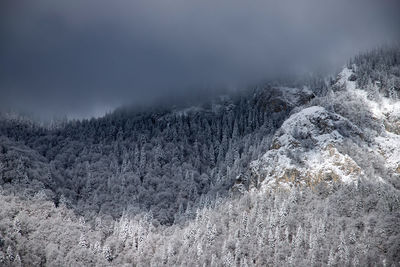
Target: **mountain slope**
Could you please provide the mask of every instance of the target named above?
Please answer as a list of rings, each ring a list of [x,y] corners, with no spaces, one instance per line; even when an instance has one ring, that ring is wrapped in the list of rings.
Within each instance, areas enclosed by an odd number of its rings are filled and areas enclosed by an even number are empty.
[[[108,214],[118,219],[126,208],[133,207],[139,211],[151,211],[161,224],[172,224],[177,212],[198,204],[202,197],[214,198],[218,195],[227,195],[237,177],[247,180],[249,163],[264,153],[276,128],[280,126],[293,108],[308,101],[313,97],[313,93],[307,89],[287,88],[277,88],[265,86],[246,93],[220,99],[206,105],[181,109],[163,109],[138,112],[127,109],[121,109],[102,118],[68,123],[61,127],[45,128],[13,119],[2,119],[0,126],[0,133],[10,140],[18,142],[39,154],[46,162],[48,179],[53,181],[45,187],[52,191],[52,196],[57,205],[61,198],[66,199],[77,212],[82,215],[92,212]],[[37,177],[28,175],[29,180],[34,181],[42,179]],[[18,187],[14,186],[16,193],[21,191]]]
[[[369,100],[367,92],[358,88],[355,81],[351,81],[354,72],[348,68],[344,68],[333,87],[335,91],[323,98],[318,98],[303,107],[298,107],[298,111],[290,116],[275,133],[270,150],[258,160],[251,163],[252,170],[256,180],[264,187],[269,187],[274,185],[289,186],[300,184],[307,185],[312,187],[321,182],[327,184],[342,182],[346,183],[355,182],[360,178],[366,177],[383,183],[389,182],[399,189],[400,143],[400,136],[395,133],[397,128],[400,103],[396,100],[381,96],[379,100]]]
[[[201,106],[138,111],[121,109],[103,118],[71,122],[51,128],[41,127],[29,121],[7,116],[0,118],[0,265],[11,266],[198,266],[400,266],[400,134],[400,103],[397,93],[400,89],[398,85],[400,57],[399,50],[380,50],[357,57],[330,83],[312,82],[296,87],[266,86],[231,97],[224,97]]]

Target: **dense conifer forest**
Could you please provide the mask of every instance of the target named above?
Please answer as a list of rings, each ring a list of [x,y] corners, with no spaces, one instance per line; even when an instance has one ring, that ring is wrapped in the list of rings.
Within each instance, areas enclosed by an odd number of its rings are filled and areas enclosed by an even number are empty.
[[[400,49],[395,47],[377,49],[357,56],[334,78],[310,77],[300,80],[266,84],[195,106],[138,109],[121,108],[100,118],[68,121],[44,125],[15,114],[2,113],[0,120],[0,265],[9,266],[295,266],[400,266]]]

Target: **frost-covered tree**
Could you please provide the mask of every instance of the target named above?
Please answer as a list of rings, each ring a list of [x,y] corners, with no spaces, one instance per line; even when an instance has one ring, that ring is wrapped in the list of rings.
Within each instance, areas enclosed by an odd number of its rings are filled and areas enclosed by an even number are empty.
[[[376,139],[391,137],[397,129],[369,112],[369,101],[396,103],[399,85],[398,52],[377,50],[354,59],[350,67],[353,74],[348,80],[367,92],[368,97],[361,101],[362,91],[353,92],[318,80],[310,81],[308,85],[313,94],[300,94],[287,101],[282,90],[268,85],[193,109],[169,108],[138,110],[120,109],[101,118],[66,122],[58,127],[43,127],[20,119],[0,118],[0,265],[15,265],[21,259],[23,265],[32,266],[48,265],[143,266],[179,265],[188,266],[279,266],[283,265],[302,266],[365,266],[396,265],[399,261],[399,184],[397,174],[385,167],[385,155],[376,152]],[[265,176],[254,173],[249,163],[261,158],[267,150],[279,150],[279,145],[272,142],[283,122],[292,114],[309,105],[320,105],[349,123],[330,125],[322,121],[312,122],[322,129],[329,127],[341,134],[335,149],[347,158],[338,166],[344,173],[352,168],[346,165],[351,158],[361,169],[350,183],[337,183],[333,179],[317,184],[291,187],[265,186]],[[315,140],[306,143],[292,144],[296,148],[312,149]],[[301,140],[304,131],[299,129],[294,134]],[[293,164],[302,164],[301,152]],[[355,126],[347,129],[346,124]]]

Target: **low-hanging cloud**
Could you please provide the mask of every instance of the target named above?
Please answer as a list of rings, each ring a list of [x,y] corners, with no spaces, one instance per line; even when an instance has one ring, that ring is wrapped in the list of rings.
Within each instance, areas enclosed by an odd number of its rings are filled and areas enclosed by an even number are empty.
[[[22,109],[46,116],[65,114],[72,116],[88,116],[124,104],[142,104],[176,96],[211,94],[221,88],[235,88],[286,72],[307,71],[335,67],[345,63],[348,57],[360,51],[399,40],[400,19],[397,13],[400,6],[396,0],[252,0],[248,1],[230,0],[133,0],[73,0],[65,1],[43,0],[4,0],[0,8],[0,105],[6,108]]]

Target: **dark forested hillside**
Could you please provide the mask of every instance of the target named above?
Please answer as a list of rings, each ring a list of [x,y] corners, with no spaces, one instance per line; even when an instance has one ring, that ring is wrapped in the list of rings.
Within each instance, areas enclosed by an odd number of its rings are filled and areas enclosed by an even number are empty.
[[[267,85],[196,106],[137,110],[129,108],[121,108],[101,118],[71,121],[49,126],[43,126],[17,116],[2,114],[0,120],[0,265],[21,266],[153,266],[167,265],[248,266],[400,266],[400,101],[400,60],[398,47],[373,51],[354,58],[335,80],[312,79],[295,88]]]
[[[398,99],[400,96],[400,51],[398,47],[388,47],[373,50],[365,54],[357,56],[349,63],[350,67],[352,65],[356,66],[354,76],[351,78],[357,81],[357,85],[361,88],[365,88],[371,95],[378,96],[377,91],[387,97]]]
[[[47,178],[43,182],[42,173],[38,175],[27,173],[27,179],[42,181],[44,188],[50,190],[57,205],[62,197],[67,200],[81,214],[91,211],[109,214],[117,218],[129,206],[139,210],[152,211],[155,218],[162,223],[173,223],[175,213],[197,203],[200,197],[215,197],[217,193],[224,196],[239,176],[244,183],[248,176],[248,165],[250,161],[256,159],[269,145],[271,135],[280,125],[297,103],[285,98],[284,92],[267,87],[250,91],[247,95],[221,99],[207,105],[177,110],[153,110],[138,112],[127,109],[121,109],[102,118],[69,122],[61,127],[43,128],[31,123],[8,119],[1,120],[0,134],[12,142],[17,142],[41,157],[25,155],[21,153],[18,158],[19,164],[29,168],[31,163],[39,160],[45,166]],[[7,172],[15,169],[14,158],[9,159],[8,151],[13,150],[13,146],[5,141],[1,146],[4,151],[5,174],[8,178],[3,183],[15,183],[16,177]],[[306,101],[312,97],[312,92],[298,91],[299,97],[296,101]],[[18,186],[13,190],[20,191]]]

